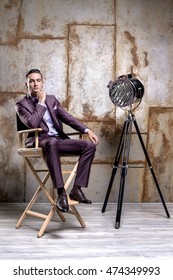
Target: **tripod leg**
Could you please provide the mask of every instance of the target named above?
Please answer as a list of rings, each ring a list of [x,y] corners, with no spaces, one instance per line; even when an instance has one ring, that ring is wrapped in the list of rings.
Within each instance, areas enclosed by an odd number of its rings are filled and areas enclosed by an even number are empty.
[[[132,122],[130,117],[126,128],[125,134],[125,138],[123,151],[122,162],[123,162],[122,166],[120,182],[119,195],[118,197],[117,210],[116,218],[115,227],[117,230],[120,226],[121,215],[123,199],[125,182],[126,177],[127,173],[129,156],[130,148],[131,137],[132,127]]]
[[[120,185],[119,194],[117,206],[117,211],[116,218],[115,227],[117,230],[120,226],[121,215],[122,209],[123,197],[124,193],[125,177],[127,173],[127,170],[126,169],[122,167],[122,171],[121,176]]]
[[[102,213],[104,213],[105,212],[108,201],[112,187],[113,182],[117,171],[120,158],[122,153],[124,138],[124,133],[126,126],[127,119],[124,123],[122,132],[119,143],[116,156],[114,162],[113,168],[110,180],[107,191],[104,202],[102,209]]]
[[[156,186],[161,200],[167,216],[169,219],[170,215],[167,208],[161,191],[156,177],[152,166],[146,149],[141,135],[140,132],[137,122],[133,117],[133,122],[136,130],[142,147],[146,158],[152,175]]]

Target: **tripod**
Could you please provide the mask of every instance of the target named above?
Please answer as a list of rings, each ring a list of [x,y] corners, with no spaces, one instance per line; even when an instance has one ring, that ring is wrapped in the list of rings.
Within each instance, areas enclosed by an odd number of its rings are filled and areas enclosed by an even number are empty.
[[[121,155],[122,155],[122,160],[121,173],[120,184],[118,200],[117,207],[117,211],[116,218],[115,227],[117,230],[120,226],[121,215],[123,199],[125,181],[128,169],[128,164],[130,148],[131,137],[132,129],[132,124],[134,124],[139,140],[146,158],[147,162],[155,183],[157,189],[164,208],[167,216],[169,218],[170,216],[168,211],[162,194],[157,180],[146,149],[143,140],[136,120],[134,114],[133,115],[130,109],[128,113],[126,120],[125,120],[117,152],[114,162],[112,173],[108,187],[104,202],[102,209],[102,212],[105,212],[107,204],[111,190],[114,179],[118,168]]]

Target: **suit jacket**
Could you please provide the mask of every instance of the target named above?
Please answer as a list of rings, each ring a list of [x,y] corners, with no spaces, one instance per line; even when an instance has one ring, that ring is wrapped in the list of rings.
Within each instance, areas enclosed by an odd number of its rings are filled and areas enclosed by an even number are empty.
[[[20,100],[16,102],[16,110],[19,117],[22,122],[23,123],[29,128],[42,128],[42,132],[39,133],[39,137],[46,137],[49,130],[47,125],[43,118],[43,116],[47,108],[39,104],[35,105],[32,100],[31,97],[26,96]],[[64,139],[69,137],[63,131],[62,127],[62,123],[66,123],[65,124],[82,133],[84,133],[84,131],[87,127],[80,122],[75,118],[67,112],[65,110],[61,105],[59,101],[56,99],[54,95],[46,95],[46,100],[45,102],[46,104],[53,121],[55,129],[56,129],[60,137]],[[34,136],[31,132],[28,136],[26,143],[27,146],[31,146],[34,144],[34,140],[35,140]]]

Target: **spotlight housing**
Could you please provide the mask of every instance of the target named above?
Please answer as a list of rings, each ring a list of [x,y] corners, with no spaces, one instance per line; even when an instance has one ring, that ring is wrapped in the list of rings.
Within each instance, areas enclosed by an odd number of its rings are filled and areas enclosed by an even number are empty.
[[[144,87],[140,80],[133,78],[131,74],[126,74],[128,75],[122,75],[118,77],[115,81],[110,81],[107,86],[109,89],[109,96],[111,100],[114,104],[115,105],[122,108],[127,106],[131,106],[132,104],[136,104],[138,107],[140,103],[144,94]]]

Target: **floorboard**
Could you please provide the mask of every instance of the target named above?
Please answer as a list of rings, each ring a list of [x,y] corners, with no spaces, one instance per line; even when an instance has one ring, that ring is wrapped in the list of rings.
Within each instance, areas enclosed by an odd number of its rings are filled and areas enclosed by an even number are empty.
[[[15,225],[26,206],[24,203],[0,203],[0,260],[13,259],[13,260],[22,259],[38,259],[42,260],[47,259],[63,259],[67,258],[80,259],[106,257],[129,257],[133,258],[140,257],[173,257],[173,204],[167,204],[168,210],[171,218],[167,218],[162,203],[124,203],[121,216],[121,223],[119,229],[115,229],[116,208],[116,204],[108,204],[105,213],[101,212],[102,204],[82,205],[78,205],[78,210],[86,222],[87,228],[83,229],[75,218],[71,215],[65,214],[66,222],[62,223],[57,215],[54,216],[42,238],[37,238],[37,232],[43,221],[33,217],[27,217],[19,229],[15,229]],[[39,203],[34,205],[37,210],[44,208],[45,212],[49,209],[49,205]]]

